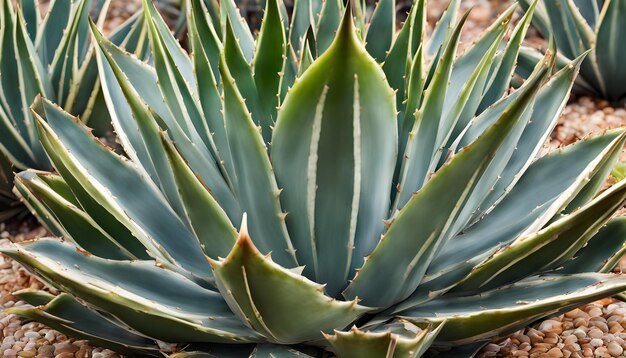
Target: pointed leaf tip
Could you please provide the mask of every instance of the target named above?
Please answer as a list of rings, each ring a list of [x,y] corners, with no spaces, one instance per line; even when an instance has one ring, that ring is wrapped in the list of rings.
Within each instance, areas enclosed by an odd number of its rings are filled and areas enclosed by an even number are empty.
[[[244,236],[249,236],[248,232],[247,221],[247,214],[248,213],[244,212],[242,218],[240,229],[240,237]]]
[[[344,14],[342,19],[337,30],[335,38],[333,43],[348,40],[346,39],[351,39],[358,43],[357,39],[356,30],[352,13],[352,8],[351,3],[353,2],[349,0],[345,8]]]
[[[247,246],[256,253],[260,253],[256,247],[255,247],[249,234],[248,228],[247,217],[247,213],[244,212],[243,214],[238,237],[236,244],[241,247]]]

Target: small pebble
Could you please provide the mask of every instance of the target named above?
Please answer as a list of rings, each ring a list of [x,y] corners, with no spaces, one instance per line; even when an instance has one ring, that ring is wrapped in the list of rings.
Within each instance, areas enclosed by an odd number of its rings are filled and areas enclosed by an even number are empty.
[[[614,357],[618,357],[622,354],[624,350],[623,349],[620,345],[615,342],[610,342],[607,347],[608,351],[609,354]]]
[[[55,358],[74,358],[74,354],[71,352],[63,352],[63,353],[55,355]]]
[[[598,338],[594,338],[593,340],[592,338],[590,342],[589,342],[591,346],[595,347],[599,347],[603,345],[604,343],[602,339]]]
[[[50,342],[53,342],[55,339],[55,335],[53,331],[50,331],[45,334],[44,338]]]
[[[37,339],[41,337],[39,333],[37,332],[29,331],[24,334],[24,336],[30,339]]]
[[[38,354],[40,355],[49,356],[53,356],[54,354],[54,346],[50,345],[44,345],[40,347],[39,347],[37,351]]]
[[[592,307],[588,312],[589,316],[592,317],[598,317],[602,316],[602,311],[601,309],[597,307]]]
[[[63,353],[74,353],[78,351],[79,349],[80,348],[75,345],[70,343],[61,343],[55,345],[55,355],[57,355]]]
[[[593,328],[588,331],[587,336],[593,339],[594,338],[602,338],[604,335],[604,331],[603,333],[600,329],[594,328]]]

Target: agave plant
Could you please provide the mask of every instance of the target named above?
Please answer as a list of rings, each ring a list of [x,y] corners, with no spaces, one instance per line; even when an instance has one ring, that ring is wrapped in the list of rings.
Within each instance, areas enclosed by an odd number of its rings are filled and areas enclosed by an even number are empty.
[[[626,57],[626,51],[622,45],[622,37],[626,32],[626,2],[617,0],[543,0],[539,3],[533,22],[541,34],[554,36],[559,52],[565,57],[560,60],[563,64],[585,52],[591,51],[581,66],[581,76],[577,79],[574,89],[577,93],[585,94],[606,99],[617,104],[626,98],[626,75],[623,70],[623,62]],[[524,49],[523,55],[527,63],[539,58],[540,54],[532,49]],[[526,9],[531,5],[531,1],[526,0],[520,1]]]
[[[16,176],[16,190],[51,231],[67,240],[41,239],[1,248],[47,283],[64,293],[57,296],[30,290],[15,293],[34,307],[10,308],[9,312],[40,321],[81,339],[128,354],[158,355],[161,350],[178,356],[264,356],[419,357],[432,345],[474,351],[491,337],[625,289],[626,278],[608,273],[623,252],[625,220],[609,218],[626,200],[626,180],[598,193],[626,139],[625,130],[613,130],[536,159],[537,154],[559,116],[584,55],[552,75],[556,60],[552,49],[521,88],[508,94],[507,87],[531,14],[526,15],[503,44],[515,7],[508,9],[463,55],[455,56],[465,16],[455,25],[458,2],[454,2],[425,41],[425,0],[416,2],[398,34],[394,35],[394,1],[382,0],[369,19],[356,9],[344,9],[341,1],[326,0],[318,15],[306,0],[296,3],[291,23],[282,14],[280,0],[268,0],[259,36],[255,41],[231,0],[221,1],[223,22],[215,23],[200,0],[192,0],[187,14],[192,57],[182,50],[151,2],[144,1],[144,20],[147,25],[153,64],[144,63],[110,43],[92,23],[98,68],[105,99],[127,159],[102,146],[82,123],[45,98],[33,105],[41,142],[58,174],[29,170]]]
[[[8,159],[5,175],[8,183],[12,182],[12,166],[20,171],[29,168],[52,169],[39,141],[35,123],[29,108],[39,93],[62,105],[66,111],[80,116],[81,120],[97,130],[103,130],[111,126],[98,81],[96,63],[92,45],[89,40],[90,35],[88,21],[91,11],[102,23],[109,2],[93,0],[52,1],[44,18],[40,16],[38,0],[20,0],[15,10],[10,0],[0,0],[0,25],[0,154]],[[113,42],[134,52],[142,36],[142,17],[136,16],[119,27],[110,37]],[[21,212],[9,194],[0,206],[1,215],[5,218],[11,214]]]

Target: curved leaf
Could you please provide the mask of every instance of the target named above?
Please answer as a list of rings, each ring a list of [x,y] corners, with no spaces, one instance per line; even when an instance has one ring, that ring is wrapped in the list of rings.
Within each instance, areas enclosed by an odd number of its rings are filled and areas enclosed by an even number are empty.
[[[270,0],[266,2],[266,9],[260,31],[257,40],[257,47],[253,63],[254,75],[254,80],[261,100],[261,104],[264,108],[264,112],[269,114],[274,121],[276,117],[276,109],[278,105],[278,101],[280,80],[279,73],[282,68],[282,56],[285,50],[287,43],[278,3],[279,0]]]
[[[536,232],[567,205],[585,185],[589,177],[602,168],[606,159],[621,151],[625,138],[621,131],[613,131],[601,136],[579,142],[541,158],[531,165],[514,188],[497,207],[474,225],[466,229],[460,234],[447,242],[428,268],[427,274],[411,297],[399,305],[393,312],[414,306],[442,294],[468,274],[474,266],[491,255],[496,250],[523,235]]]
[[[195,78],[193,74],[193,68],[189,56],[182,48],[178,41],[174,36],[156,8],[153,2],[148,0],[143,0],[142,3],[143,14],[148,25],[153,34],[158,34],[159,39],[166,52],[171,56],[171,61],[176,64],[176,69],[185,80],[190,88],[195,89],[196,87]]]
[[[101,144],[70,116],[48,101],[43,101],[45,120],[37,115],[42,143],[51,156],[56,167],[64,178],[70,177],[77,181],[91,197],[104,207],[120,222],[125,225],[146,248],[153,257],[177,265],[184,271],[202,280],[211,281],[211,271],[197,240],[176,215],[156,186],[131,163],[115,154]]]
[[[153,261],[112,261],[90,256],[78,251],[71,245],[50,239],[41,239],[9,247],[2,247],[0,251],[26,266],[48,281],[64,291],[80,298],[89,305],[112,315],[126,325],[143,334],[167,342],[212,342],[216,343],[239,342],[253,342],[259,340],[258,335],[240,322],[231,312],[219,294],[201,287],[179,274],[160,267]]]
[[[504,95],[510,86],[511,78],[514,73],[517,63],[518,55],[523,42],[534,15],[537,4],[540,0],[534,0],[532,4],[526,9],[523,17],[516,26],[508,41],[505,48],[500,54],[496,55],[496,59],[492,66],[491,77],[481,103],[476,113],[481,113],[488,107],[494,103]]]
[[[50,65],[54,57],[55,51],[58,49],[66,27],[68,26],[72,10],[72,1],[54,0],[49,3],[47,12],[42,22],[35,41],[35,46],[44,66]],[[8,3],[8,1],[2,1]]]
[[[18,174],[15,178],[16,184],[21,187],[20,193],[23,197],[34,196],[54,219],[55,222],[63,229],[64,237],[73,241],[80,247],[97,256],[110,259],[136,259],[136,257],[129,252],[112,237],[99,227],[88,214],[67,200],[57,193],[42,180],[38,177],[41,175],[29,170]]]
[[[446,46],[446,38],[449,31],[455,26],[454,23],[456,20],[461,1],[459,0],[451,0],[447,8],[441,16],[434,28],[426,45],[426,55],[430,58],[436,55],[440,48]]]
[[[321,11],[322,1],[316,0],[295,0],[293,3],[293,12],[291,18],[291,22],[289,30],[289,41],[296,51],[296,55],[300,55],[300,52],[303,48],[303,44],[306,37],[306,33],[309,27],[313,27],[314,31],[317,27],[317,21],[320,11]]]
[[[571,274],[589,272],[598,272],[607,273],[611,271],[621,259],[626,251],[626,217],[618,217],[612,219],[596,234],[591,238],[585,247],[578,251],[573,259],[565,263],[562,269],[558,270],[558,274]]]
[[[265,143],[269,143],[271,136],[271,127],[273,123],[272,119],[261,105],[260,94],[257,88],[251,67],[246,61],[235,36],[230,21],[227,21],[224,45],[220,63],[227,67],[231,77],[236,81],[236,86],[241,95],[246,102],[246,106],[250,112],[255,123],[260,126]],[[222,79],[223,83],[227,79]]]
[[[29,289],[24,289],[13,292],[12,295],[13,295],[33,306],[41,306],[46,304],[53,300],[56,296],[46,291],[39,290],[35,289]]]
[[[243,17],[241,16],[234,0],[224,0],[219,2],[220,6],[220,10],[222,30],[223,37],[225,38],[227,30],[227,22],[230,22],[237,42],[244,56],[247,63],[251,63],[254,57],[255,43],[253,36],[248,25]]]
[[[41,17],[38,0],[20,0],[19,2],[20,8],[22,12],[27,26],[27,30],[32,43],[34,43],[37,33],[37,29],[40,25],[41,21]]]
[[[587,243],[608,220],[612,214],[622,206],[626,200],[626,180],[613,186],[585,206],[571,214],[556,221],[540,231],[534,234],[519,238],[473,268],[472,272],[459,283],[450,293],[459,293],[472,294],[505,285],[531,275],[556,268],[561,264],[573,257],[575,253]]]
[[[107,51],[107,47],[114,46],[105,40],[103,36],[91,22],[93,36],[99,44],[96,53],[99,75],[104,95],[113,125],[120,141],[123,145],[127,155],[145,171],[166,196],[169,202],[179,215],[182,211],[180,199],[174,180],[172,171],[167,161],[167,157],[159,136],[159,128],[154,117],[146,105],[142,102],[132,86],[124,78],[124,74]]]
[[[437,323],[445,321],[444,327],[437,337],[436,343],[453,345],[472,343],[482,339],[516,330],[542,317],[553,315],[565,310],[623,291],[626,287],[626,279],[619,275],[601,274],[581,274],[570,276],[548,276],[531,278],[512,285],[478,295],[463,297],[450,297],[437,299],[400,313],[400,317],[416,323]]]
[[[340,357],[345,357],[356,356],[364,358],[376,358],[380,357],[399,358],[420,358],[433,342],[445,324],[429,325],[426,329],[421,329],[411,323],[404,321],[393,322],[380,327],[373,331],[361,331],[354,326],[350,332],[345,332],[335,331],[335,335],[325,337],[330,344],[336,354]]]
[[[404,101],[408,96],[408,87],[405,82],[406,81],[405,74],[407,70],[411,66],[411,62],[417,51],[420,43],[422,42],[425,35],[426,17],[426,0],[420,0],[412,6],[406,20],[398,34],[382,66],[390,85],[395,90],[397,90],[396,103],[397,108],[402,112],[404,105]]]
[[[327,0],[322,2],[322,5],[316,33],[317,45],[319,55],[323,54],[331,44],[334,38],[340,23],[344,9],[343,1],[339,0]]]
[[[234,243],[237,235],[235,230],[224,211],[215,200],[210,192],[188,166],[174,147],[173,143],[163,135],[164,144],[182,202],[185,215],[184,215],[206,254],[212,258],[225,257]]]
[[[219,69],[218,67],[220,54],[222,50],[221,38],[218,36],[219,24],[214,23],[206,10],[206,2],[202,0],[191,0],[191,6],[188,15],[188,20],[189,34],[194,57],[203,55],[208,63],[208,67],[212,70],[214,79],[219,79]],[[195,73],[198,80],[199,94],[202,87],[200,80],[199,73]],[[197,66],[194,66],[197,72]]]
[[[365,307],[358,305],[356,301],[344,302],[335,300],[323,294],[323,286],[309,280],[299,274],[284,268],[273,262],[269,256],[263,256],[255,247],[248,233],[244,218],[237,242],[228,256],[220,261],[210,260],[215,275],[218,288],[233,311],[245,322],[272,342],[284,344],[292,344],[321,338],[323,332],[329,332],[336,328],[343,328],[369,310]]]
[[[130,330],[115,323],[97,312],[82,305],[68,294],[60,294],[44,304],[40,307],[29,308],[13,307],[7,310],[7,313],[16,315],[35,320],[74,338],[87,340],[96,345],[122,353],[147,355],[154,356],[159,354],[156,342],[135,333]]]
[[[376,4],[366,35],[366,48],[371,56],[378,62],[383,62],[385,59],[389,50],[390,50],[394,35],[396,23],[395,19],[396,11],[395,0],[379,0]]]
[[[198,136],[197,132],[192,128],[189,132],[185,132],[179,120],[175,118],[163,100],[157,83],[158,79],[153,69],[107,41],[103,40],[98,42],[104,55],[112,69],[120,69],[111,73],[102,62],[102,71],[103,85],[110,83],[107,92],[111,97],[108,104],[110,112],[122,143],[127,149],[132,159],[134,151],[141,153],[142,142],[148,139],[138,135],[138,131],[129,129],[141,124],[143,129],[149,133],[152,126],[148,123],[137,122],[132,116],[132,112],[125,102],[132,103],[139,112],[144,112],[146,104],[154,113],[142,113],[142,117],[153,118],[177,143],[179,150],[190,166],[202,179],[211,190],[218,201],[228,214],[233,223],[238,223],[242,214],[230,186],[229,177],[224,177],[217,162],[215,162],[213,155]],[[123,94],[128,95],[133,93],[133,88],[135,93],[140,94],[145,105],[139,104],[134,96],[122,99]],[[114,80],[118,82],[119,86],[125,89],[125,93],[114,91],[117,86]],[[137,158],[143,166],[149,166],[150,161]],[[110,78],[111,74],[115,74],[115,79]],[[154,155],[159,155],[159,151],[155,151]]]
[[[401,209],[411,197],[412,193],[420,189],[426,181],[427,171],[438,147],[437,140],[440,124],[444,111],[445,95],[450,85],[450,79],[459,38],[462,27],[469,13],[466,13],[454,30],[451,41],[445,50],[437,66],[437,71],[424,95],[423,103],[418,113],[406,146],[397,187],[398,191],[395,198],[393,209]]]
[[[24,169],[37,166],[36,163],[35,155],[29,145],[26,138],[23,138],[22,135],[10,116],[0,105],[0,132],[2,135],[0,142],[0,149],[2,152],[3,157],[10,161],[11,164],[20,169]],[[2,74],[0,74],[0,82],[2,79]],[[2,96],[2,90],[0,90],[0,96]]]
[[[540,91],[535,102],[529,122],[522,133],[506,166],[501,172],[497,181],[492,187],[491,192],[482,201],[475,217],[491,209],[492,205],[496,204],[501,197],[511,190],[535,157],[550,134],[567,102],[572,87],[581,63],[585,59],[584,54],[552,77]],[[462,142],[469,143],[467,137],[471,137],[472,128],[469,128]],[[476,122],[487,119],[488,110]]]
[[[88,30],[88,24],[91,1],[81,0],[76,2],[68,23],[68,27],[65,29],[58,48],[55,52],[49,68],[51,82],[55,84],[56,92],[56,100],[60,103],[65,103],[71,87],[74,75],[81,65],[87,50],[86,46],[81,46]],[[45,96],[50,96],[49,94],[41,93]],[[84,33],[80,32],[84,29]]]
[[[218,87],[221,86],[219,70],[219,60],[222,50],[222,45],[218,37],[214,26],[205,11],[204,2],[200,0],[192,0],[189,15],[188,35],[193,51],[193,63],[198,85],[197,89],[200,103],[209,129],[213,135],[219,158],[223,161],[231,182],[235,177],[232,159],[225,132],[221,95]]]
[[[145,1],[144,8],[144,13],[146,20],[158,82],[157,82],[162,94],[161,98],[185,132],[193,141],[200,140],[209,151],[216,162],[221,167],[220,159],[217,154],[217,150],[200,105],[196,91],[197,87],[190,58],[183,51],[173,37],[168,28],[163,29],[164,23],[151,2]]]

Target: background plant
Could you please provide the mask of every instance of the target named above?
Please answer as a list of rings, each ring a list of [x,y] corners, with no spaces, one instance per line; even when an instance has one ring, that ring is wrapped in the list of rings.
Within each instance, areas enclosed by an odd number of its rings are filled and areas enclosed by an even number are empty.
[[[560,54],[566,57],[561,60],[563,65],[570,59],[575,58],[586,52],[591,51],[581,66],[581,75],[577,80],[574,89],[577,93],[586,94],[606,99],[615,103],[622,102],[626,96],[626,74],[623,70],[623,62],[626,56],[622,38],[626,32],[626,2],[618,0],[543,0],[539,2],[533,22],[535,26],[544,37],[553,36]],[[532,59],[539,59],[540,55],[531,49],[524,49],[523,54],[532,63]],[[532,2],[528,0],[522,0],[523,7],[528,8]]]
[[[45,98],[33,104],[41,141],[58,174],[29,170],[18,175],[15,188],[44,223],[67,243],[45,238],[2,249],[63,294],[55,297],[35,290],[15,293],[36,307],[9,309],[13,313],[34,319],[79,338],[125,353],[144,354],[183,350],[176,356],[318,355],[333,353],[339,356],[421,356],[430,345],[461,348],[469,355],[493,335],[520,328],[535,320],[624,290],[626,279],[607,273],[624,252],[623,220],[609,218],[626,200],[625,180],[600,193],[626,138],[624,130],[614,130],[535,159],[565,104],[583,55],[555,74],[555,48],[551,49],[522,87],[510,93],[506,90],[530,19],[530,13],[513,29],[509,41],[503,44],[515,7],[509,8],[463,55],[455,56],[465,16],[456,24],[458,2],[454,2],[425,41],[425,1],[417,1],[396,37],[393,0],[380,1],[370,19],[358,4],[346,11],[340,1],[328,1],[317,11],[306,0],[295,4],[291,23],[286,21],[281,1],[268,1],[261,29],[256,41],[231,0],[221,2],[220,22],[215,22],[200,0],[193,0],[188,12],[190,58],[180,47],[150,1],[143,4],[151,51],[150,65],[112,45],[92,24],[98,69],[112,122],[128,159],[101,145],[84,125]]]
[[[33,168],[45,170],[52,168],[38,139],[36,126],[29,108],[38,94],[57,102],[68,112],[80,116],[81,120],[95,129],[99,135],[110,129],[110,121],[98,80],[96,64],[90,37],[88,20],[91,12],[102,24],[109,2],[100,0],[51,1],[46,15],[41,19],[38,0],[20,0],[14,9],[10,0],[1,0],[0,4],[2,8],[0,26],[0,152],[10,164],[2,166],[2,176],[8,188],[12,187],[13,171]],[[123,45],[131,51],[141,47],[142,27],[143,18],[136,16],[111,33],[111,40],[118,45]],[[0,217],[4,220],[13,215],[23,211],[11,196],[3,194],[4,199],[0,205]]]

